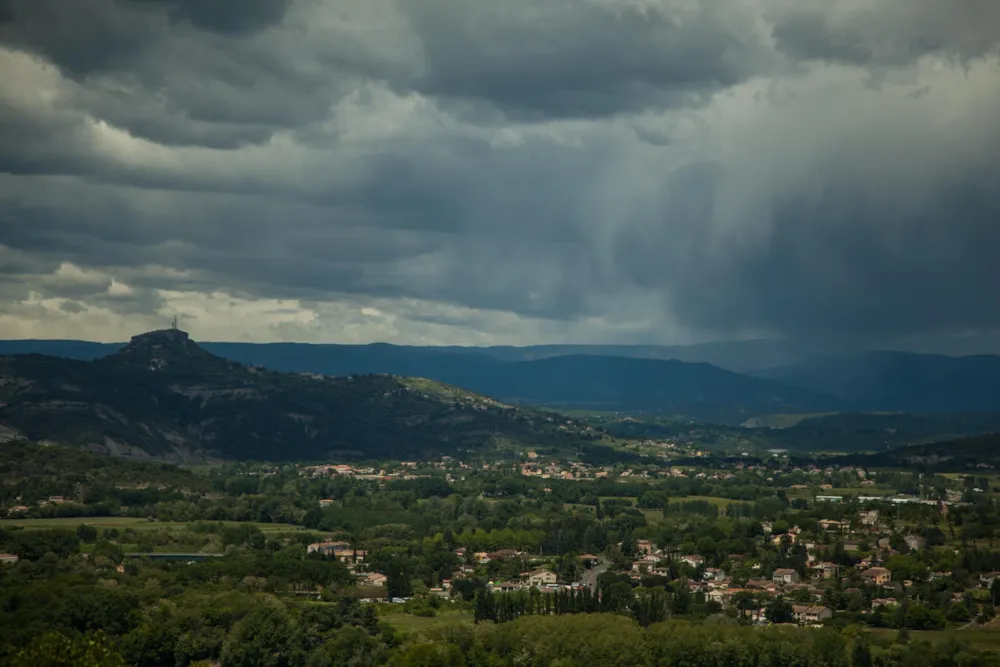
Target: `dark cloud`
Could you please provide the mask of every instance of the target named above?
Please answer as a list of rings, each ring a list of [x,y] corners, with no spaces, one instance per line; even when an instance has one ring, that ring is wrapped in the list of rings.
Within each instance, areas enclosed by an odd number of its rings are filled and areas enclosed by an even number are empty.
[[[642,4],[599,2],[566,3],[561,0],[516,0],[498,5],[450,0],[405,0],[397,3],[420,37],[426,59],[424,73],[412,84],[420,91],[433,95],[483,100],[513,114],[531,118],[600,116],[639,109],[698,103],[710,92],[731,86],[763,71],[771,58],[754,26],[752,14],[733,4],[646,3]]]
[[[0,7],[0,273],[3,298],[25,304],[22,317],[41,317],[46,309],[27,298],[60,299],[67,318],[89,307],[130,319],[192,306],[174,293],[298,300],[320,314],[339,304],[394,303],[395,312],[371,317],[383,323],[397,316],[411,325],[511,331],[519,317],[544,321],[537,331],[586,337],[589,327],[655,341],[676,335],[738,337],[751,332],[881,339],[1000,329],[1000,313],[987,300],[999,289],[1000,195],[990,176],[1000,171],[1000,98],[994,4],[915,2],[896,0],[718,2],[514,0],[494,5],[450,0],[213,3],[147,0],[73,2],[12,0]],[[309,325],[270,320],[268,331],[312,331]],[[371,318],[355,314],[350,326],[361,327]]]
[[[141,5],[145,4],[163,7],[174,20],[186,20],[198,27],[209,31],[234,35],[242,35],[259,31],[281,22],[285,15],[292,0],[241,0],[237,5],[229,0],[130,0],[135,4]]]
[[[992,0],[956,0],[952,2],[933,0],[886,0],[877,3],[859,0],[850,0],[834,4],[820,0],[797,0],[782,4],[769,14],[774,23],[774,36],[780,49],[796,58],[828,60],[860,65],[906,65],[924,56],[935,55],[962,60],[996,54],[1000,39],[1000,4]]]
[[[0,6],[0,42],[23,48],[43,56],[69,74],[76,76],[84,76],[91,72],[117,66],[124,66],[164,29],[164,24],[157,15],[135,10],[115,0],[85,0],[81,2],[66,3],[59,0],[5,0]]]

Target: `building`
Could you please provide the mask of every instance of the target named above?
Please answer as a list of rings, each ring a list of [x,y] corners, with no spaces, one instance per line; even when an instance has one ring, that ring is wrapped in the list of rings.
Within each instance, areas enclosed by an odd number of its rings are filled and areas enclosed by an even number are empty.
[[[716,602],[724,606],[726,606],[731,603],[733,597],[739,593],[746,592],[746,589],[738,588],[720,588],[709,591],[706,595],[706,598],[711,601]]]
[[[823,621],[832,617],[832,610],[825,606],[793,605],[793,616],[799,623],[808,624],[822,623]]]
[[[523,588],[522,584],[515,582],[506,582],[503,581],[499,582],[495,582],[490,585],[493,592],[510,592],[522,589]]]
[[[831,579],[839,575],[840,566],[835,563],[827,562],[821,562],[812,567],[817,573],[820,576],[824,579]]]
[[[1000,572],[996,571],[990,571],[992,572],[987,572],[980,575],[980,581],[982,585],[986,588],[990,588],[994,582],[1000,577]]]
[[[881,567],[873,567],[861,573],[862,578],[869,584],[880,586],[885,584],[891,582],[891,573],[888,569]]]
[[[317,553],[330,556],[339,551],[348,551],[351,547],[351,542],[314,542],[307,547],[306,548],[306,553]]]
[[[557,584],[557,576],[553,571],[539,569],[525,574],[528,586],[535,586],[540,587]]]
[[[327,541],[309,544],[307,548],[307,553],[317,553],[326,556],[333,556],[340,557],[352,555],[354,550],[349,542],[339,541]]]
[[[386,575],[379,573],[369,573],[364,576],[363,582],[365,585],[383,587],[387,585],[387,579]]]
[[[910,550],[923,550],[926,546],[926,539],[918,535],[911,534],[904,537],[904,541]]]
[[[684,555],[679,557],[679,562],[687,564],[695,568],[702,566],[704,563],[704,558],[699,555]]]
[[[26,506],[22,505],[18,505],[13,507],[8,510],[8,516],[14,516],[22,514],[28,512],[30,508]]]
[[[652,554],[654,550],[652,543],[648,540],[637,540],[636,545],[637,554],[644,555]]]
[[[332,499],[321,499],[318,501],[320,509],[321,508],[326,508],[332,506],[334,502]]]
[[[19,560],[19,556],[12,554],[2,553],[4,554],[0,554],[0,564],[5,565],[9,565],[16,564]]]
[[[774,571],[772,578],[773,583],[781,585],[790,584],[797,584],[801,582],[801,578],[799,574],[796,570],[788,568],[779,568]]]
[[[863,526],[873,527],[878,525],[880,515],[877,509],[865,511],[860,512],[860,521]]]

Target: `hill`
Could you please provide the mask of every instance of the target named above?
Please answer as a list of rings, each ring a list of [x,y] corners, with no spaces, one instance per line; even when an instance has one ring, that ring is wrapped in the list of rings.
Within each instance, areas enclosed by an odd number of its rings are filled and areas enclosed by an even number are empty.
[[[138,461],[102,456],[70,447],[54,446],[41,446],[20,442],[8,442],[0,445],[0,486],[6,500],[20,496],[28,499],[43,498],[53,495],[61,495],[68,499],[78,499],[82,491],[86,490],[88,499],[93,502],[102,489],[116,488],[121,489],[168,488],[174,490],[206,491],[208,487],[207,479],[179,467],[163,462]]]
[[[913,445],[933,443],[986,433],[1000,431],[1000,414],[990,413],[936,415],[843,413],[824,415],[774,415],[769,418],[748,420],[742,427],[679,420],[626,417],[614,414],[600,413],[585,416],[586,421],[599,426],[612,436],[625,439],[663,439],[724,451],[782,449],[798,452],[877,452]]]
[[[825,356],[792,365],[755,372],[755,376],[776,380],[840,398],[857,411],[894,411],[919,413],[974,412],[1000,412],[1000,356],[982,355],[959,357],[884,351],[849,355]]]
[[[306,460],[332,457],[402,458],[517,443],[584,448],[600,437],[591,429],[558,423],[552,416],[506,405],[492,399],[431,381],[385,375],[324,376],[273,372],[213,356],[180,331],[166,330],[139,335],[117,353],[89,362],[33,354],[0,358],[0,431],[7,429],[7,440],[15,437],[70,444],[113,454],[179,460],[207,459]]]
[[[839,403],[834,399],[776,382],[752,378],[706,364],[695,364],[672,360],[639,359],[582,355],[551,357],[539,360],[493,365],[486,374],[479,365],[466,364],[437,378],[513,402],[564,408],[610,411],[646,411],[737,425],[752,416],[776,412],[811,412],[836,409]]]
[[[384,344],[353,346],[286,343],[271,344],[207,343],[200,348],[226,359],[282,372],[334,375],[384,374],[428,378],[512,403],[593,410],[643,411],[737,424],[751,417],[774,412],[814,412],[840,409],[840,401],[773,381],[741,375],[704,363],[581,354],[555,354],[557,346],[533,348],[453,348],[409,347]],[[10,342],[0,349],[56,352],[62,350],[82,358],[95,358],[117,350],[116,346],[97,344],[71,344],[64,342],[22,341],[20,346]],[[518,354],[530,355],[530,350],[543,350],[541,358],[515,362]]]
[[[1000,467],[1000,434],[994,433],[977,436],[901,448],[865,456],[842,457],[831,462],[851,463],[874,467],[904,468],[938,472],[960,471],[985,473],[994,471]]]

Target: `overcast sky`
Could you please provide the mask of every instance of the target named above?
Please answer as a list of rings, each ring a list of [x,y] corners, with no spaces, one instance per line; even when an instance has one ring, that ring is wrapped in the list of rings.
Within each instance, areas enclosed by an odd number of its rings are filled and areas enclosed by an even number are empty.
[[[990,341],[1000,325],[1000,3],[992,0],[19,0],[0,1],[0,336],[116,340],[168,324],[175,313],[196,339],[215,340],[516,344],[543,342],[686,342],[768,336],[884,342],[966,333]]]

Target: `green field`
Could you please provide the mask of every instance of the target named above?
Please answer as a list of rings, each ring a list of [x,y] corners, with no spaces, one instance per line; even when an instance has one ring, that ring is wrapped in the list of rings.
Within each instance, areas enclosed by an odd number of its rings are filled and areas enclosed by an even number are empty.
[[[721,509],[726,507],[731,504],[743,502],[753,502],[751,501],[743,501],[719,497],[701,496],[688,496],[682,497],[670,498],[670,503],[678,503],[694,501],[706,501],[716,505]]]
[[[720,512],[730,504],[742,502],[742,501],[718,497],[702,496],[688,496],[686,497],[673,497],[669,499],[669,504],[676,504],[695,501],[704,501],[715,505],[719,508]],[[656,509],[642,509],[641,511],[649,523],[658,523],[662,521],[664,517],[662,510]]]
[[[463,610],[455,610],[439,611],[435,617],[425,617],[415,616],[398,611],[387,612],[380,609],[379,616],[380,620],[386,621],[397,630],[403,632],[418,632],[453,624],[472,624],[473,616],[471,612]]]
[[[979,650],[1000,650],[1000,632],[993,630],[979,630],[975,629],[965,630],[947,630],[910,631],[911,641],[926,641],[937,644],[952,640],[968,644],[972,647]],[[884,635],[894,638],[897,632],[896,630],[877,628],[867,630],[873,634]]]
[[[85,524],[97,528],[140,529],[184,529],[191,524],[180,522],[167,522],[151,521],[145,518],[125,517],[70,517],[66,518],[30,519],[10,519],[0,520],[0,528],[9,528],[16,527],[31,529],[75,528],[81,524]],[[298,531],[307,529],[292,524],[251,522],[264,533],[274,533]],[[221,521],[226,525],[243,525],[239,521]]]

